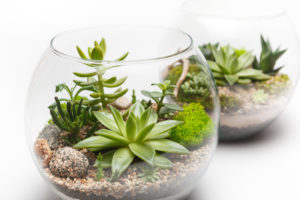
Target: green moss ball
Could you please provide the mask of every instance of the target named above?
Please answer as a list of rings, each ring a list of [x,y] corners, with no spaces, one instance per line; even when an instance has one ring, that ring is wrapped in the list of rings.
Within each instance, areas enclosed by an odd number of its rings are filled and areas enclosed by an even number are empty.
[[[213,124],[211,119],[207,113],[205,111],[203,106],[199,103],[191,103],[187,105],[183,105],[184,111],[180,112],[176,115],[174,117],[175,120],[184,121],[185,123],[176,127],[176,128],[172,129],[170,134],[170,138],[175,141],[187,147],[193,147],[198,146],[202,144],[204,139],[212,133],[213,128]]]

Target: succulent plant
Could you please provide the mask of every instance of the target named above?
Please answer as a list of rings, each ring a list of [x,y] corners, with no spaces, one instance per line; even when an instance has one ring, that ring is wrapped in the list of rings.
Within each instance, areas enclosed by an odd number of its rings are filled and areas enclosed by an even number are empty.
[[[260,38],[261,40],[261,44],[262,50],[260,56],[260,60],[258,63],[258,59],[255,59],[253,67],[256,69],[262,70],[262,72],[266,74],[273,75],[277,74],[283,67],[284,66],[279,67],[275,69],[275,67],[277,60],[286,52],[286,48],[285,50],[280,50],[279,46],[276,50],[273,51],[272,48],[270,41],[268,39],[264,39],[264,38],[261,34]]]
[[[208,44],[199,45],[198,48],[199,48],[206,59],[214,61],[215,60],[212,52],[212,48],[218,49],[217,48],[219,47],[219,43],[212,44],[210,43],[206,43]]]
[[[72,103],[69,101],[67,102],[66,107],[63,108],[58,98],[56,97],[55,96],[56,108],[57,109],[51,108],[50,109],[50,113],[53,121],[55,125],[57,125],[60,129],[68,132],[72,134],[67,137],[68,138],[63,138],[70,144],[74,144],[78,142],[80,140],[78,136],[79,133],[81,128],[85,125],[86,125],[87,118],[87,114],[86,110],[83,110],[82,105],[83,100],[82,98],[78,106],[74,103]]]
[[[73,74],[81,78],[86,78],[86,81],[73,80],[77,85],[81,86],[81,90],[87,90],[93,92],[89,95],[94,99],[92,100],[84,100],[82,104],[92,106],[100,103],[105,110],[107,107],[107,105],[113,102],[117,99],[125,94],[129,90],[127,89],[122,90],[121,86],[114,93],[108,94],[105,92],[105,88],[114,88],[119,87],[126,81],[127,77],[125,77],[118,79],[114,76],[115,77],[105,78],[103,77],[106,71],[113,68],[121,66],[119,65],[106,66],[101,63],[97,64],[85,64],[94,69],[94,72],[86,73],[82,73],[74,72]],[[103,37],[100,42],[94,41],[94,47],[89,47],[88,52],[89,58],[95,60],[103,60],[105,56],[106,52],[106,43]],[[80,57],[84,59],[89,59],[78,46],[77,45],[77,50]],[[123,60],[128,56],[128,52],[122,56],[115,61],[119,61]]]
[[[240,84],[248,84],[255,80],[265,80],[269,78],[269,76],[264,74],[261,70],[250,68],[254,60],[254,56],[251,53],[244,50],[240,50],[238,51],[228,45],[223,47],[217,48],[211,45],[211,49],[216,62],[209,60],[208,59],[208,63],[212,71],[218,85],[225,85],[227,84],[232,85],[237,83]]]
[[[191,103],[183,106],[185,111],[177,113],[174,117],[174,119],[182,121],[186,122],[185,123],[178,126],[171,130],[170,137],[173,140],[187,147],[193,147],[201,145],[204,139],[210,135],[212,134],[213,129],[213,125],[212,121],[209,116],[205,111],[203,107],[200,103]]]
[[[163,152],[185,154],[190,153],[187,149],[178,143],[168,139],[170,130],[183,123],[182,121],[168,120],[157,122],[159,116],[149,108],[145,110],[141,103],[137,102],[130,109],[126,123],[123,119],[121,114],[118,110],[111,106],[110,107],[112,114],[105,112],[95,111],[94,114],[99,121],[108,129],[102,129],[94,133],[98,136],[93,136],[78,143],[73,147],[78,148],[87,148],[92,151],[112,150],[102,155],[104,159],[97,162],[97,166],[103,168],[111,167],[112,173],[112,180],[117,179],[128,167],[133,161],[135,157],[137,157],[152,166],[165,167],[172,167],[172,162],[168,159],[155,151]]]
[[[266,101],[269,95],[264,92],[264,90],[260,89],[256,91],[252,94],[251,98],[254,103],[258,104],[262,104],[266,103]]]
[[[154,182],[159,179],[158,173],[157,172],[157,168],[155,167],[143,167],[145,168],[140,168],[142,172],[137,175],[144,180],[146,182]]]
[[[156,111],[158,115],[159,116],[163,114],[168,114],[175,111],[182,111],[182,108],[176,104],[172,104],[166,103],[163,102],[166,96],[169,95],[173,95],[173,94],[170,90],[174,88],[175,86],[171,84],[170,80],[166,80],[162,83],[155,83],[151,84],[154,85],[158,87],[161,91],[151,91],[153,92],[142,90],[141,92],[143,95],[148,97],[154,101],[157,105],[157,107]]]

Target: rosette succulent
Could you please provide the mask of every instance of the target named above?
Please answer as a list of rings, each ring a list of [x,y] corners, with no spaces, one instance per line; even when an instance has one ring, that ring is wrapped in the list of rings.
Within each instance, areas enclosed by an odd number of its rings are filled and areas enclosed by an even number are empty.
[[[112,173],[112,180],[114,180],[121,176],[123,173],[133,161],[135,157],[136,157],[150,165],[165,168],[172,166],[172,162],[158,152],[162,152],[184,154],[188,154],[189,152],[185,147],[178,143],[168,139],[170,130],[179,125],[185,123],[181,121],[169,120],[158,122],[158,115],[149,108],[145,110],[141,103],[137,102],[130,108],[127,120],[125,122],[120,112],[112,106],[110,107],[111,113],[97,111],[93,112],[94,116],[108,129],[102,129],[94,133],[97,135],[86,139],[76,144],[74,148],[86,148],[92,151],[99,151],[110,150],[102,155],[102,159],[98,160],[95,164],[98,168],[106,168],[111,167]]]
[[[223,47],[217,48],[214,46],[210,46],[212,53],[214,57],[215,61],[208,60],[208,63],[212,71],[218,85],[225,85],[227,84],[232,85],[237,83],[240,84],[248,84],[253,81],[260,80],[265,80],[269,79],[269,76],[264,74],[261,70],[251,68],[252,64],[254,60],[254,56],[249,52],[245,50],[237,50],[228,45]]]

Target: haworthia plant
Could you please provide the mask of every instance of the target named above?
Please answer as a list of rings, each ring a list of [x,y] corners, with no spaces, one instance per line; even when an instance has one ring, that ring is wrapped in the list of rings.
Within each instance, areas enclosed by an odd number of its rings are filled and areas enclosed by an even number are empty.
[[[237,50],[228,45],[223,47],[217,48],[211,45],[210,47],[215,60],[215,61],[208,60],[208,63],[212,71],[217,84],[220,85],[225,85],[227,84],[232,85],[237,83],[240,84],[246,84],[250,83],[255,80],[264,80],[269,79],[269,76],[264,74],[261,70],[250,68],[254,60],[254,56],[249,52],[245,50]]]
[[[102,159],[97,161],[95,165],[99,168],[106,168],[111,167],[112,173],[112,180],[114,180],[121,176],[123,173],[133,161],[135,156],[150,165],[165,168],[172,166],[172,162],[162,155],[161,155],[156,151],[163,152],[183,154],[188,154],[189,152],[185,147],[171,140],[167,139],[169,136],[169,131],[173,128],[183,123],[184,122],[173,120],[166,120],[161,122],[157,122],[159,116],[149,108],[145,110],[141,103],[137,102],[130,109],[127,121],[124,121],[120,112],[113,107],[110,107],[111,113],[98,111],[94,112],[95,117],[108,129],[102,129],[96,132],[96,136],[88,138],[78,143],[73,147],[78,148],[86,148],[93,151],[111,150],[103,155]]]

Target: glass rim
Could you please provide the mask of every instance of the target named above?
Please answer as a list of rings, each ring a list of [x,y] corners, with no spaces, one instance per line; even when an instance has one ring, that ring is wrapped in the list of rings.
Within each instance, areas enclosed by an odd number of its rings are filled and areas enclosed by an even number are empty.
[[[179,56],[188,52],[193,48],[194,44],[193,38],[187,33],[179,29],[171,27],[157,26],[149,26],[127,25],[105,25],[103,26],[88,27],[82,28],[77,28],[61,32],[57,34],[51,39],[50,44],[50,50],[57,55],[67,59],[82,63],[89,64],[99,64],[104,63],[117,64],[138,63],[164,60]],[[152,29],[169,31],[181,34],[183,36],[188,39],[188,45],[183,49],[179,49],[176,53],[150,58],[137,59],[127,60],[118,61],[116,60],[103,60],[85,59],[78,56],[74,56],[59,50],[55,47],[54,43],[56,39],[67,34],[68,34],[79,31],[88,30],[99,29],[102,28],[139,28],[137,29],[147,28]]]
[[[273,11],[272,12],[261,14],[263,13],[252,15],[238,15],[230,14],[228,15],[220,13],[217,14],[215,13],[206,12],[199,10],[192,9],[188,8],[188,4],[192,2],[193,4],[193,0],[186,0],[188,1],[184,1],[181,5],[181,9],[186,12],[202,17],[209,18],[220,18],[228,20],[264,20],[277,18],[282,16],[286,14],[287,12],[286,8],[283,7],[277,8]]]

